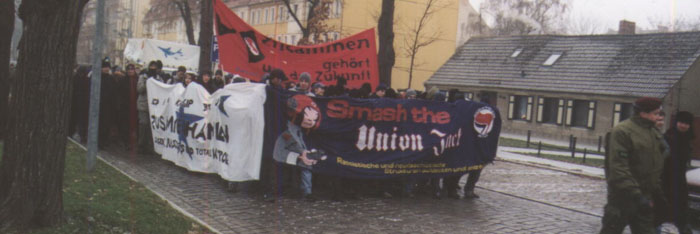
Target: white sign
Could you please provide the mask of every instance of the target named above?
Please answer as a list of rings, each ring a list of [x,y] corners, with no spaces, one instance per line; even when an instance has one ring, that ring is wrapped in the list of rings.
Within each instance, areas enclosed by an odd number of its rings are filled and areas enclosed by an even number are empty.
[[[185,88],[181,84],[169,85],[149,78],[147,83],[151,124],[155,151],[160,154],[163,158],[191,171],[219,174],[224,179],[230,181],[259,180],[262,151],[264,124],[264,104],[266,97],[265,84],[249,83],[240,83],[230,84],[210,95],[201,85],[193,82]]]
[[[188,71],[197,71],[199,65],[200,47],[191,45],[152,39],[130,38],[124,50],[124,57],[133,62],[146,66],[151,61],[160,60],[163,64],[163,70],[170,71],[176,70],[180,66],[185,66]]]

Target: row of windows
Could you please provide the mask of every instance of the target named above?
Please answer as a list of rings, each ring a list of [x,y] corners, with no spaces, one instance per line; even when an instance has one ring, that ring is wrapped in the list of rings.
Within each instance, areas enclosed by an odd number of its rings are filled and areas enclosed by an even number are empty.
[[[287,22],[293,21],[293,19],[290,15],[286,6],[282,5],[277,7],[271,7],[256,9],[250,11],[250,19],[246,18],[246,11],[242,11],[238,12],[238,16],[249,24],[254,25]],[[339,17],[342,11],[342,0],[335,0],[329,7],[329,18],[335,18]],[[299,4],[292,4],[291,7],[292,11],[300,20],[304,20],[305,12],[301,11],[301,8]]]
[[[287,44],[296,45],[301,38],[303,36],[299,34],[296,35],[277,35],[276,37],[277,41],[279,41]],[[321,39],[325,42],[334,41],[339,39],[340,33],[336,32],[331,32],[321,35]],[[268,35],[268,37],[273,37],[273,35]],[[313,37],[310,38],[313,39]]]
[[[510,95],[508,105],[508,119],[515,120],[531,121],[535,113],[536,115],[536,122],[552,124],[588,128],[592,130],[595,126],[596,101],[542,97]],[[613,113],[613,126],[626,119],[632,115],[632,105],[628,103],[615,103]]]

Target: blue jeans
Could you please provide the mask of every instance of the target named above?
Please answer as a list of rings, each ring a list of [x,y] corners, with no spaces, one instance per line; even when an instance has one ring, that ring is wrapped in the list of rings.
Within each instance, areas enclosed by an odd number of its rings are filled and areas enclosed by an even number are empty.
[[[308,195],[312,193],[312,175],[311,170],[305,168],[301,168],[301,179],[300,188],[301,190],[303,195]]]

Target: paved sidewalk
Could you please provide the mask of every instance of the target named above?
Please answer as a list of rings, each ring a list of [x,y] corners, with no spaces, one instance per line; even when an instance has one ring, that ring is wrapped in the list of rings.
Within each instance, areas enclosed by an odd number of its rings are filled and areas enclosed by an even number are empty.
[[[358,201],[334,202],[325,198],[315,203],[308,203],[294,199],[284,198],[273,204],[261,201],[256,194],[227,193],[225,182],[217,176],[190,172],[164,160],[141,155],[131,157],[120,153],[100,152],[102,158],[186,212],[196,217],[219,233],[596,233],[600,226],[600,217],[594,215],[604,201],[589,194],[600,194],[600,185],[591,185],[592,189],[570,192],[584,197],[566,196],[564,191],[573,189],[561,187],[560,178],[569,178],[562,183],[572,185],[580,179],[588,180],[585,184],[596,184],[597,179],[582,177],[566,173],[505,162],[498,162],[486,167],[477,192],[482,198],[473,200],[454,200],[450,199],[436,200],[425,196],[409,199],[385,199],[370,197]],[[528,178],[541,181],[534,184]],[[540,179],[551,178],[545,183]],[[544,191],[550,196],[542,196]]]

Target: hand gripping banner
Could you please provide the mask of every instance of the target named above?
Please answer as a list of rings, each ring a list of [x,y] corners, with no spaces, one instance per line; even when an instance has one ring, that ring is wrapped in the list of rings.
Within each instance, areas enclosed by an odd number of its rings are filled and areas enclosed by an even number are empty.
[[[150,118],[155,151],[160,154],[163,158],[191,171],[210,173],[216,173],[226,180],[231,181],[259,180],[260,163],[262,152],[264,121],[265,84],[241,83],[230,84],[211,95],[200,85],[193,82],[185,88],[181,84],[171,85],[162,83],[150,78],[147,82]]]
[[[314,98],[302,94],[268,88],[268,96],[266,106],[266,145],[273,147],[271,154],[276,161],[311,168],[315,172],[346,177],[369,178],[381,178],[401,176],[440,177],[462,174],[469,171],[481,169],[485,164],[492,162],[495,156],[501,127],[501,119],[498,110],[484,103],[461,100],[453,103],[417,100],[379,99],[356,99],[344,97],[330,98]],[[299,159],[300,153],[307,151],[307,158],[315,162],[310,164]]]
[[[237,16],[220,0],[214,0],[215,21],[219,50],[220,61],[225,71],[243,76],[259,82],[263,74],[275,68],[281,68],[293,82],[297,82],[300,74],[307,71],[311,76],[311,83],[320,82],[326,85],[334,85],[339,77],[343,77],[347,82],[347,88],[358,88],[364,83],[369,83],[373,89],[378,85],[378,75],[377,54],[374,29],[370,29],[340,40],[311,46],[294,46],[277,41],[258,32]]]

